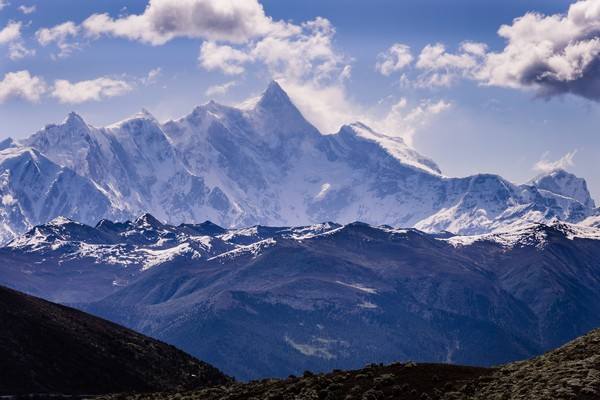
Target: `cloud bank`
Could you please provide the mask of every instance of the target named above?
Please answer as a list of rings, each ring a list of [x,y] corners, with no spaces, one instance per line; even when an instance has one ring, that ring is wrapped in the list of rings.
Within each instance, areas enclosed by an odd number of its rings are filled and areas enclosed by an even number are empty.
[[[600,100],[600,0],[581,0],[570,5],[565,14],[547,15],[531,12],[515,19],[511,24],[503,25],[498,30],[499,36],[505,40],[505,47],[491,52],[486,44],[468,41],[460,44],[457,53],[448,52],[442,42],[424,46],[412,68],[414,76],[412,83],[418,87],[450,86],[460,79],[468,79],[483,85],[533,91],[537,96],[548,97],[571,94],[596,101]],[[412,61],[407,54],[400,63],[400,57],[394,55],[400,49],[409,49],[406,45],[396,44],[381,55],[376,64],[377,71],[387,76],[408,66]]]

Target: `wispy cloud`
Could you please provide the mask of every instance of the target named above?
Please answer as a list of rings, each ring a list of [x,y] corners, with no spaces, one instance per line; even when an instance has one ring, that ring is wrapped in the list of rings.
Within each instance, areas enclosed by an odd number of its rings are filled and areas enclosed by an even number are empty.
[[[79,27],[74,23],[70,21],[49,28],[45,28],[39,29],[36,33],[36,38],[41,45],[45,47],[51,44],[55,43],[59,50],[56,56],[62,58],[71,54],[73,50],[77,49],[79,46],[75,40],[80,31]]]
[[[542,173],[546,173],[561,169],[566,169],[573,166],[575,164],[574,160],[577,150],[574,150],[567,153],[558,159],[556,160],[549,160],[549,153],[547,152],[543,154],[539,161],[536,162],[533,167],[534,170]]]
[[[235,81],[229,81],[219,85],[210,86],[205,92],[207,96],[221,96],[225,94],[237,84],[237,82]]]
[[[35,50],[27,48],[24,43],[21,32],[22,26],[22,22],[13,21],[9,21],[7,25],[0,31],[0,45],[8,45],[8,55],[11,60],[17,60],[27,56],[31,56],[35,54]]]
[[[34,13],[36,10],[37,9],[35,5],[25,6],[27,5],[22,5],[18,7],[18,9],[19,11],[24,14],[27,15]]]
[[[412,62],[414,58],[408,45],[396,43],[387,50],[379,54],[375,69],[383,75],[388,76],[395,72],[402,70]]]

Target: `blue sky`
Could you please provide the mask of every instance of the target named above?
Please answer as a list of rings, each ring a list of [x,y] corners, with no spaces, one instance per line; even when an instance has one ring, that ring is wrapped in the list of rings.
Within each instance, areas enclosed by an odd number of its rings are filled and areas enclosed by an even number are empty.
[[[94,125],[109,124],[145,108],[162,120],[178,117],[210,99],[235,104],[259,93],[272,78],[277,78],[310,119],[329,134],[342,123],[362,120],[387,134],[402,136],[422,153],[436,160],[446,175],[459,176],[481,172],[497,173],[515,182],[522,183],[542,171],[559,165],[587,179],[595,198],[600,200],[600,176],[596,162],[600,147],[598,99],[595,62],[600,50],[596,46],[600,22],[598,1],[522,0],[497,1],[389,0],[352,1],[344,0],[220,0],[154,0],[147,10],[148,1],[87,0],[83,1],[50,0],[38,1],[3,0],[0,21],[0,138],[28,136],[46,123],[60,121],[73,109]],[[205,19],[192,11],[214,12],[214,18]],[[89,20],[91,16],[106,13],[106,20]],[[504,23],[509,27],[503,37],[497,32]],[[52,29],[68,21],[73,23],[62,30]],[[395,58],[399,53],[410,56],[402,62]],[[175,3],[180,14],[168,12]],[[512,20],[529,14],[517,24]],[[229,7],[222,16],[223,3]]]

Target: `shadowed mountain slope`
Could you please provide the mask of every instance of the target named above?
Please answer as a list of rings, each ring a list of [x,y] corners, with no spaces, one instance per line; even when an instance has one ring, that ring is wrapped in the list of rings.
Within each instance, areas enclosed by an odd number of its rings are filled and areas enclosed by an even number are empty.
[[[300,377],[290,377],[284,380],[270,380],[254,381],[247,384],[238,383],[225,387],[171,394],[161,393],[144,395],[144,399],[163,400],[179,399],[186,400],[201,400],[286,399],[371,400],[543,400],[551,399],[562,400],[595,400],[600,398],[600,330],[595,330],[558,349],[527,361],[512,363],[502,367],[489,369],[438,364],[395,363],[390,365],[373,364],[359,370],[349,371],[336,370],[326,374],[305,373]],[[103,399],[114,399],[113,395]],[[135,396],[121,398],[140,398]]]
[[[190,389],[226,383],[230,380],[215,368],[192,357],[173,347],[109,322],[70,308],[55,304],[5,288],[0,286],[0,394],[52,393],[57,394],[97,394],[101,393]]]

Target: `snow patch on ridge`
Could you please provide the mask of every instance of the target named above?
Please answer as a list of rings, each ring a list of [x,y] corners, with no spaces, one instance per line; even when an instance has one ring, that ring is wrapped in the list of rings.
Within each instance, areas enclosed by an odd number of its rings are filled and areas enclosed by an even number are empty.
[[[357,283],[352,284],[341,282],[343,281],[336,281],[336,283],[344,286],[348,287],[367,293],[372,294],[376,294],[378,293],[376,289],[367,287],[361,284]]]
[[[561,233],[569,240],[583,239],[594,240],[600,240],[600,229],[586,226],[555,221],[554,223],[547,225],[536,223],[518,223],[491,233],[478,235],[464,236],[455,236],[448,238],[442,238],[437,240],[444,241],[456,247],[465,246],[469,246],[479,242],[493,242],[507,248],[512,248],[519,245],[526,246],[534,246],[542,249],[546,244],[548,239],[549,231],[554,230]]]

